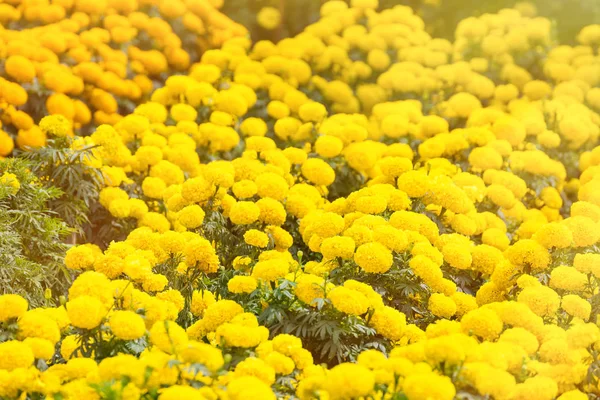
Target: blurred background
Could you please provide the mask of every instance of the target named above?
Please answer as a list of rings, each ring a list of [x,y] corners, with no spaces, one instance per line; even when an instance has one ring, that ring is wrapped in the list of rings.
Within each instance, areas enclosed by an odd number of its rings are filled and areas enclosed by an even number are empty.
[[[429,33],[435,37],[452,38],[456,26],[459,21],[470,16],[477,16],[487,12],[496,12],[503,8],[518,6],[527,9],[536,9],[537,15],[549,18],[555,22],[559,40],[566,44],[574,44],[576,35],[583,26],[600,22],[600,0],[531,0],[526,2],[511,0],[379,0],[380,9],[388,8],[398,5],[409,5],[424,20]],[[250,30],[253,40],[267,39],[277,41],[301,32],[304,27],[316,21],[319,16],[319,8],[328,0],[225,0],[222,11],[236,21],[244,25]],[[274,29],[264,29],[257,21],[259,13],[264,7],[273,7],[281,11],[281,23]]]

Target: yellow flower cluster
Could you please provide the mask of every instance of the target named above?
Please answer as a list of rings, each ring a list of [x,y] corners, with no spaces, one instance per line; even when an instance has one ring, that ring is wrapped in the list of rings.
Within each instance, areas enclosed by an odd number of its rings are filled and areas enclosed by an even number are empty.
[[[229,38],[246,35],[246,29],[232,21],[218,10],[223,2],[203,0],[137,0],[19,1],[4,2],[0,10],[0,20],[5,28],[0,35],[0,54],[5,61],[3,72],[0,78],[2,121],[4,128],[0,132],[0,156],[11,155],[15,141],[20,148],[44,146],[47,135],[57,135],[35,124],[45,115],[62,115],[72,123],[72,129],[87,131],[90,124],[114,123],[122,117],[119,113],[147,100],[155,85],[163,84],[166,76],[179,72],[186,72],[194,62],[198,61],[200,52],[220,45]]]
[[[33,395],[64,398],[239,399],[322,399],[391,398],[450,400],[458,396],[504,400],[577,400],[599,395],[600,341],[598,289],[600,285],[600,94],[600,26],[583,28],[577,46],[560,45],[553,40],[550,20],[509,9],[460,22],[453,42],[431,37],[410,7],[398,6],[378,12],[377,0],[328,1],[321,7],[321,19],[297,36],[274,43],[237,37],[225,39],[221,48],[207,51],[186,75],[172,75],[130,114],[96,121],[102,124],[89,136],[72,139],[72,146],[95,145],[90,162],[108,178],[98,200],[122,231],[104,249],[92,244],[73,245],[65,256],[65,265],[76,277],[61,306],[28,310],[27,301],[15,295],[0,296],[0,328],[8,339],[0,344],[0,398]],[[42,120],[43,129],[61,137],[67,122],[59,118]],[[185,9],[208,7],[208,1],[187,1]],[[19,190],[8,173],[0,183]]]

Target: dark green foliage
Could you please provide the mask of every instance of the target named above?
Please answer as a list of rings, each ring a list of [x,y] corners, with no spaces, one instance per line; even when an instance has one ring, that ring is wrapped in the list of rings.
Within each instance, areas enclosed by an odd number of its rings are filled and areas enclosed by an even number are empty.
[[[295,283],[287,280],[282,280],[263,300],[268,306],[259,314],[259,322],[270,329],[271,337],[282,333],[294,335],[302,339],[304,347],[312,353],[316,363],[326,363],[331,366],[344,362],[355,361],[359,353],[367,349],[389,350],[390,342],[376,333],[374,329],[368,326],[362,318],[344,314],[336,310],[328,299],[315,299],[315,307],[309,307],[297,301],[294,293]]]
[[[85,224],[90,223],[89,209],[98,199],[99,192],[103,183],[103,177],[99,169],[93,167],[89,162],[91,158],[93,146],[89,146],[79,149],[71,149],[70,144],[71,138],[59,138],[48,140],[47,146],[30,150],[22,155],[23,157],[32,161],[32,172],[39,177],[46,187],[57,187],[63,192],[49,200],[49,208],[55,212],[63,220],[78,233],[82,233],[82,228]]]
[[[44,290],[49,289],[56,293],[63,293],[69,280],[69,275],[62,262],[67,246],[64,242],[66,237],[73,231],[50,209],[49,204],[62,197],[64,193],[59,189],[43,184],[32,172],[32,164],[24,160],[12,158],[0,161],[0,173],[10,172],[16,175],[21,185],[16,194],[11,194],[11,188],[0,184],[0,294],[17,293],[23,296],[33,305],[39,306],[44,303]]]

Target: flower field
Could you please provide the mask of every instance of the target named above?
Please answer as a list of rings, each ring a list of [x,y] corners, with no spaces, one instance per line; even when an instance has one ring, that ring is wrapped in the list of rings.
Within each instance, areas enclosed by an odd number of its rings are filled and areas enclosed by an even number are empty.
[[[323,1],[316,19],[294,35],[283,29],[283,8],[262,7],[247,28],[227,14],[231,7],[219,0],[10,0],[0,3],[0,156],[0,399],[220,400],[275,399],[324,400],[581,400],[600,399],[600,23],[585,25],[566,43],[557,32],[555,21],[540,15],[532,2],[466,17],[455,26],[451,38],[435,37],[426,12],[435,0],[419,9],[378,0]]]

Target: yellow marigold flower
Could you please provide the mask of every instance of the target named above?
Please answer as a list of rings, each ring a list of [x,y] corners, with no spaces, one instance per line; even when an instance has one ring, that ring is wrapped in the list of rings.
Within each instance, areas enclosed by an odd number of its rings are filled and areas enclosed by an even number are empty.
[[[408,238],[404,232],[393,227],[385,225],[375,226],[373,233],[373,237],[375,241],[381,243],[389,249],[397,253],[404,252],[408,247]]]
[[[245,119],[240,125],[240,129],[242,133],[246,136],[257,136],[261,137],[266,135],[268,129],[266,123],[261,119],[253,117]]]
[[[573,245],[576,247],[583,247],[590,246],[597,242],[600,235],[593,220],[589,218],[580,216],[573,216],[562,221],[571,231],[573,238]]]
[[[45,146],[47,138],[45,133],[35,125],[27,130],[20,129],[17,136],[16,141],[17,145],[22,149],[30,148],[37,148]]]
[[[224,90],[216,93],[214,97],[215,110],[229,113],[237,117],[240,117],[247,113],[249,104],[245,97],[241,93],[241,86],[235,87],[240,90],[228,89],[230,90]],[[254,96],[253,91],[252,94]]]
[[[272,30],[276,28],[281,22],[281,14],[277,8],[271,7],[264,7],[257,13],[257,21],[259,25],[263,28],[268,30]]]
[[[334,136],[328,135],[324,135],[318,137],[314,144],[316,153],[325,158],[331,158],[336,157],[341,154],[344,146],[342,140]]]
[[[430,296],[428,304],[428,308],[435,316],[443,318],[450,318],[455,314],[457,310],[457,306],[451,298],[439,293],[435,293]]]
[[[111,214],[112,215],[117,218],[128,218],[131,214],[131,199],[116,199],[110,203],[108,209]]]
[[[248,376],[252,376],[256,377],[266,384],[270,385],[275,382],[275,372],[273,368],[261,359],[253,357],[248,357],[237,365],[234,371],[235,375],[239,377]],[[258,355],[263,356],[260,350],[265,344],[270,344],[270,342],[264,342],[256,348]],[[272,347],[269,352],[273,351]]]
[[[249,269],[249,265],[250,265],[252,261],[249,257],[245,256],[238,256],[233,260],[232,264],[233,268],[238,271],[245,271]]]
[[[560,266],[553,269],[550,275],[549,287],[571,291],[580,292],[584,290],[588,284],[588,280],[586,275],[576,270],[575,268],[567,266]]]
[[[202,176],[198,176],[187,180],[183,183],[181,193],[184,199],[190,203],[202,203],[210,198],[215,195],[215,189],[214,185]]]
[[[115,311],[109,315],[109,326],[113,335],[119,339],[126,340],[134,340],[143,336],[146,331],[146,327],[143,318],[135,312],[126,310],[124,311]]]
[[[272,343],[274,350],[281,353],[285,355],[292,356],[297,350],[302,349],[302,343],[301,339],[295,336],[287,334],[279,334],[273,338]]]
[[[79,346],[78,340],[80,343],[81,339],[76,335],[67,335],[61,342],[60,355],[66,360],[72,359],[74,357],[81,357],[79,353],[75,354],[75,352]]]
[[[65,117],[61,115],[51,115],[45,117],[40,121],[39,126],[42,131],[48,135],[59,137],[64,137],[68,135],[72,130],[71,124],[69,120]]]
[[[527,274],[522,274],[517,280],[517,284],[519,288],[524,289],[530,287],[537,287],[541,285],[540,281],[536,278],[532,276]]]
[[[307,197],[303,195],[297,194],[290,194],[286,200],[286,204],[285,208],[290,214],[299,218],[305,217],[308,213],[316,208],[315,204]]]
[[[546,82],[538,80],[533,80],[526,83],[523,88],[523,94],[530,98],[532,100],[539,100],[551,94],[552,89],[550,85]]]
[[[294,371],[295,367],[294,361],[289,357],[282,354],[276,351],[274,351],[265,357],[265,362],[272,367],[278,374],[285,375],[289,375]]]
[[[493,184],[488,186],[486,192],[486,197],[490,199],[493,203],[502,208],[506,209],[510,209],[514,207],[517,201],[513,193],[507,188],[501,185],[497,184]]]
[[[374,373],[362,365],[350,363],[343,363],[334,367],[328,371],[325,384],[326,389],[334,399],[357,398],[367,396],[373,392],[375,383],[375,378]]]
[[[114,379],[127,378],[137,385],[141,385],[144,380],[144,376],[145,366],[143,362],[133,355],[125,354],[119,354],[113,357],[104,358],[98,365],[97,375],[101,381],[110,381]]]
[[[458,244],[449,243],[443,247],[442,252],[444,256],[444,260],[453,267],[459,269],[465,270],[470,269],[473,262],[473,258],[469,250],[469,248]]]
[[[393,263],[393,258],[390,250],[380,243],[373,242],[371,243],[366,243],[359,246],[354,256],[354,261],[365,271],[371,273],[385,273],[390,269]]]
[[[492,246],[502,251],[509,247],[510,241],[505,232],[500,229],[496,228],[491,228],[484,231],[482,235],[482,241],[484,244]]]
[[[403,157],[399,157],[387,156],[379,160],[377,164],[381,170],[384,175],[396,178],[408,171],[411,171],[413,166],[411,160]]]
[[[274,400],[277,398],[269,386],[260,379],[253,376],[243,376],[234,378],[232,382],[228,386],[227,391],[228,397],[232,400],[243,400],[252,398],[255,399]]]
[[[585,273],[592,273],[596,276],[600,276],[600,254],[588,253],[582,254],[576,254],[573,263],[573,267],[580,272]]]
[[[316,306],[314,300],[318,298],[325,298],[327,293],[329,290],[331,285],[325,286],[325,282],[323,278],[309,273],[306,273],[299,276],[296,280],[296,286],[294,292],[298,299],[310,306]]]
[[[387,306],[378,306],[374,311],[369,323],[377,332],[377,333],[390,340],[397,341],[403,337],[406,326],[406,316],[402,313],[395,309]]]
[[[186,228],[191,229],[197,228],[201,226],[204,220],[205,214],[204,210],[198,205],[194,204],[185,207],[177,213],[177,218],[178,222]]]
[[[553,290],[545,286],[535,286],[524,288],[518,296],[518,301],[526,304],[533,312],[542,317],[555,315],[560,305],[560,296]]]
[[[151,229],[156,232],[163,233],[169,230],[171,226],[171,224],[167,218],[163,215],[159,213],[155,212],[149,212],[145,214],[138,221],[138,227],[147,227]]]
[[[194,291],[192,295],[192,299],[190,309],[193,315],[200,317],[207,308],[207,307],[216,302],[215,298],[213,294],[207,290],[202,291]]]
[[[422,279],[425,283],[430,285],[435,282],[439,282],[442,278],[443,274],[438,265],[433,261],[429,258],[424,255],[415,255],[409,263],[410,268],[412,269],[416,276]]]
[[[348,4],[347,4],[343,1],[330,1],[322,4],[320,11],[320,15],[323,17],[342,11],[344,11],[348,9]]]
[[[243,308],[238,304],[230,300],[220,300],[208,306],[204,313],[204,327],[207,332],[215,331],[217,327],[232,320],[236,316],[243,313]]]
[[[175,400],[180,399],[201,400],[205,399],[204,393],[198,389],[188,386],[178,385],[174,385],[160,390],[160,393],[158,397],[159,400]]]
[[[306,217],[306,220],[312,232],[322,238],[332,237],[340,233],[344,228],[344,219],[340,215],[330,212],[323,213],[314,213]]]
[[[36,359],[50,360],[54,355],[55,349],[54,343],[46,339],[40,338],[35,338],[31,337],[24,340],[23,339],[23,343],[29,346]]]
[[[252,277],[261,280],[272,282],[284,277],[289,271],[289,266],[287,261],[283,259],[271,259],[257,262],[253,268],[252,273]]]
[[[252,348],[257,346],[268,339],[269,333],[268,329],[259,325],[256,318],[253,314],[245,313],[237,316],[231,320],[231,322],[220,325],[216,330],[216,339],[219,341],[224,341],[227,346],[248,348]]]
[[[234,124],[234,120],[232,115],[221,111],[214,111],[210,116],[210,122],[211,122],[217,125],[224,126],[231,126]]]
[[[504,253],[505,257],[513,264],[517,266],[530,266],[535,271],[540,271],[545,269],[548,265],[550,261],[550,257],[547,250],[536,241],[528,239],[523,239],[510,246]]]
[[[159,178],[151,177],[146,177],[142,184],[142,189],[145,196],[155,199],[162,199],[164,193],[166,189],[166,185],[164,181]]]
[[[140,167],[144,167],[157,165],[163,158],[163,154],[159,147],[155,146],[147,145],[143,145],[138,148],[135,154],[135,158],[140,163]]]
[[[494,149],[490,147],[479,147],[472,150],[468,157],[469,162],[473,168],[484,171],[490,169],[501,169],[503,162],[502,156]]]
[[[300,106],[298,110],[298,114],[304,122],[319,122],[324,119],[327,115],[327,111],[324,105],[320,103],[316,102],[309,102]]]
[[[331,184],[335,181],[335,173],[332,167],[324,161],[320,159],[316,158],[308,158],[302,165],[301,169],[302,175],[312,183],[319,186],[327,186]]]
[[[255,203],[247,201],[241,201],[234,204],[231,208],[229,213],[229,217],[234,224],[239,225],[245,225],[250,224],[256,221],[259,217],[260,213],[260,209]]]
[[[383,213],[387,207],[387,199],[383,196],[363,196],[357,199],[355,205],[356,211],[361,212],[367,214],[372,214],[374,215]]]
[[[72,325],[79,328],[86,329],[92,329],[100,325],[100,324],[106,315],[107,311],[104,305],[97,298],[83,295],[69,301],[66,306],[68,315]]]
[[[562,207],[563,203],[562,199],[559,192],[555,188],[551,187],[545,187],[541,192],[540,197],[543,202],[548,206],[556,209],[560,209]]]
[[[111,202],[117,199],[122,199],[127,200],[129,197],[127,193],[120,188],[112,187],[106,187],[101,190],[99,196],[99,200],[102,206],[108,208]]]
[[[267,111],[268,115],[275,119],[279,120],[288,117],[290,114],[290,109],[288,105],[282,102],[277,100],[273,100],[268,103],[267,107]]]
[[[448,105],[452,111],[456,114],[457,117],[464,118],[468,118],[471,114],[474,111],[481,108],[481,102],[476,97],[471,94],[463,92],[455,94],[448,100]]]
[[[586,300],[577,295],[571,294],[562,297],[561,303],[561,307],[565,312],[574,317],[579,318],[585,321],[589,319],[591,311],[591,304]]]
[[[188,337],[184,329],[172,321],[157,321],[150,330],[150,339],[153,345],[154,345],[164,352],[171,354],[177,348],[188,343]]]
[[[232,293],[236,294],[245,293],[250,293],[254,291],[257,287],[257,283],[256,279],[252,277],[242,276],[234,276],[228,283],[228,290]]]
[[[254,151],[260,153],[268,152],[271,150],[276,150],[277,146],[273,139],[267,137],[253,136],[255,137],[250,137],[246,139],[246,151]]]
[[[389,67],[391,60],[388,54],[384,51],[380,49],[373,49],[367,54],[367,59],[368,65],[372,67],[375,71],[382,71]]]
[[[538,242],[547,249],[556,248],[566,248],[572,245],[573,240],[573,236],[568,227],[563,224],[556,222],[551,222],[544,225],[536,231],[536,232],[532,237],[532,239]]]
[[[32,337],[42,338],[47,340],[54,344],[60,340],[60,330],[57,321],[48,315],[43,313],[41,309],[34,309],[23,314],[18,321],[18,327],[17,338],[22,339]]]
[[[11,136],[8,135],[5,131],[1,130],[0,131],[0,156],[7,156],[13,151],[14,147],[14,142]]]
[[[22,297],[18,295],[14,294],[7,294],[3,295],[0,295],[0,322],[5,322],[11,319],[20,317],[27,311],[28,307],[28,301]]]
[[[179,313],[184,308],[185,304],[185,300],[181,292],[175,289],[168,289],[156,294],[156,298],[166,301],[170,303],[175,306]]]
[[[34,354],[27,344],[15,340],[11,340],[0,344],[0,370],[12,371],[18,368],[28,368],[34,363]]]
[[[558,385],[552,378],[540,375],[528,379],[524,382],[516,385],[511,395],[515,399],[529,399],[533,398],[546,399],[552,399],[556,397],[558,393]]]
[[[215,250],[209,241],[203,238],[198,236],[187,242],[184,249],[185,263],[192,268],[197,268],[206,273],[213,273],[217,271],[219,266],[219,259],[215,252]]]
[[[293,238],[289,232],[282,228],[278,226],[271,226],[273,225],[265,227],[265,232],[269,233],[273,238],[275,245],[276,249],[280,251],[289,249],[293,244]]]
[[[484,308],[480,308],[471,311],[464,315],[461,320],[461,324],[463,332],[476,335],[485,340],[492,340],[498,337],[502,331],[503,327],[503,322],[493,310]]]
[[[539,344],[537,337],[532,333],[525,329],[520,327],[514,327],[516,328],[511,328],[504,331],[498,340],[500,342],[509,342],[517,345],[523,349],[528,355],[534,354],[538,350]]]
[[[455,292],[451,297],[455,303],[457,307],[456,315],[461,316],[472,310],[477,308],[477,303],[476,298],[468,294],[460,292]]]
[[[185,104],[181,103],[177,103],[171,107],[170,112],[171,116],[174,120],[178,122],[183,121],[195,121],[197,116],[197,112],[192,106]]]
[[[431,243],[434,243],[439,235],[439,231],[437,225],[425,215],[416,213],[409,211],[396,211],[390,216],[389,222],[392,226],[398,229],[408,231],[414,231],[419,233],[426,237]]]
[[[10,187],[10,191],[9,189],[10,194],[15,195],[19,190],[21,186],[21,185],[16,175],[11,173],[6,172],[0,176],[0,184]]]
[[[465,361],[466,356],[466,352],[473,348],[477,345],[475,339],[473,338],[457,332],[442,336],[431,338],[425,343],[425,354],[429,362],[437,363],[445,363],[449,365],[457,365]]]
[[[338,286],[330,291],[327,296],[331,301],[333,305],[337,310],[350,315],[361,315],[368,311],[369,306],[369,302],[365,295],[357,291],[342,286]]]
[[[28,83],[33,81],[36,76],[36,70],[34,65],[29,59],[24,57],[20,55],[12,55],[7,58],[4,67],[7,74],[19,82]]]
[[[185,346],[180,346],[178,349],[178,353],[185,362],[199,363],[204,365],[212,371],[217,371],[223,366],[224,362],[223,356],[220,350],[208,344],[189,340]]]
[[[245,179],[234,183],[232,187],[232,191],[236,198],[241,199],[246,199],[252,197],[257,194],[258,188],[255,182],[250,180]]]
[[[112,304],[113,300],[114,291],[110,284],[110,282],[105,275],[94,271],[87,271],[77,277],[69,289],[69,299],[72,300],[78,297],[87,295],[98,298],[102,304]]]
[[[550,149],[554,149],[559,147],[561,143],[561,137],[557,133],[547,130],[537,135],[537,139],[540,144],[545,147]]]
[[[351,237],[339,236],[332,236],[334,237],[325,238],[321,244],[320,250],[323,255],[325,259],[333,259],[339,257],[343,259],[349,259],[353,258],[354,254],[355,245],[354,241]]]
[[[279,175],[272,173],[267,172],[259,175],[255,181],[257,188],[257,194],[262,198],[272,198],[276,200],[281,201],[286,197],[288,192],[289,186],[285,179]]]
[[[249,229],[244,235],[244,240],[246,244],[257,247],[262,248],[266,248],[269,243],[269,238],[267,234],[261,231],[254,229]]]
[[[168,186],[182,184],[185,178],[182,170],[176,165],[166,160],[161,160],[150,168],[150,176],[162,179]],[[200,190],[192,178],[185,182],[193,181],[188,185],[192,186],[188,189],[190,192],[190,198],[185,200],[196,202],[194,196],[198,195],[196,192]]]
[[[556,399],[563,400],[585,400],[589,398],[587,394],[584,393],[577,389],[573,389],[575,390],[566,391]]]

